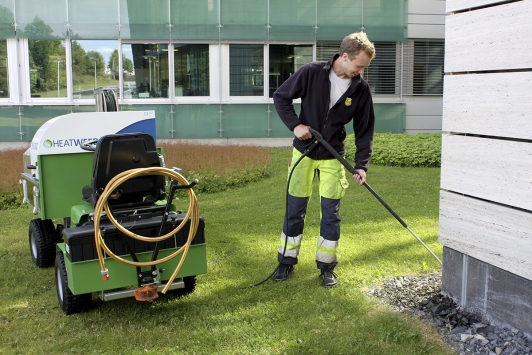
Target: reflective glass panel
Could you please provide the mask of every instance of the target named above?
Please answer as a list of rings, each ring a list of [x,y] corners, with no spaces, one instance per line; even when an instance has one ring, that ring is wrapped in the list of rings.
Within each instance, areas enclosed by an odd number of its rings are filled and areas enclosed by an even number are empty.
[[[30,70],[29,76],[30,80],[31,97],[36,98],[40,97],[44,98],[63,97],[67,97],[66,74],[66,68],[65,61],[66,57],[64,40],[29,40],[28,43],[29,50]]]
[[[9,98],[9,90],[8,69],[7,46],[7,41],[0,41],[0,98]]]
[[[69,29],[67,24],[69,24],[67,16],[67,8],[65,0],[48,0],[44,1],[28,0],[17,0],[15,3],[15,20],[18,24],[17,29],[17,37],[33,39],[50,39],[65,38]]]
[[[13,38],[15,35],[15,26],[12,25],[15,23],[13,10],[14,8],[14,4],[11,0],[10,2],[4,1],[0,1],[0,39]]]
[[[0,141],[6,142],[23,141],[31,141],[32,136],[28,136],[24,129],[26,128],[23,124],[21,128],[21,118],[19,114],[19,106],[5,106],[0,108],[0,127],[2,127],[0,130]]]
[[[220,14],[221,20],[220,39],[250,39],[263,40],[267,39],[268,33],[268,0],[257,0],[253,1],[245,0],[224,0],[220,2]]]
[[[289,1],[283,0],[269,0],[269,19],[271,27],[269,30],[269,40],[297,40],[312,41],[316,38],[314,25],[316,24],[316,2],[305,0],[293,0]]]
[[[219,8],[219,0],[196,1],[184,0],[170,0],[170,13],[172,26],[171,31],[171,39],[218,39],[219,35],[219,30],[216,24],[220,21],[218,20]]]
[[[209,44],[174,44],[174,59],[175,81],[175,96],[209,96],[210,92],[209,87]]]
[[[269,46],[269,97],[273,97],[273,92],[290,76],[303,65],[312,61],[312,45],[291,45],[273,44]]]
[[[118,45],[116,41],[102,41],[80,40],[73,40],[71,44],[72,52],[73,99],[94,99],[93,90],[97,88],[113,89],[118,95],[119,79]]]
[[[230,56],[229,60],[230,64],[229,72],[230,76],[230,96],[264,96],[264,46],[259,44],[232,44],[230,47]]]
[[[123,64],[123,91],[124,99],[139,98],[168,98],[169,76],[168,53],[168,44],[147,43],[149,44],[122,44]]]
[[[407,37],[406,29],[407,27],[408,5],[406,0],[384,1],[369,1],[355,0],[348,3],[342,0],[328,0],[330,1],[317,2],[317,17],[318,23],[317,40],[331,40],[340,41],[347,35],[352,32],[356,32],[364,29],[371,41],[404,41]]]
[[[121,24],[120,31],[120,35],[122,39],[148,39],[157,40],[170,38],[169,15],[169,5],[168,0],[149,1],[143,0],[119,0],[120,10],[120,20]]]
[[[119,17],[117,0],[112,1],[106,0],[94,0],[88,1],[68,0],[68,15],[71,26],[71,38],[96,39],[117,39],[119,36]]]

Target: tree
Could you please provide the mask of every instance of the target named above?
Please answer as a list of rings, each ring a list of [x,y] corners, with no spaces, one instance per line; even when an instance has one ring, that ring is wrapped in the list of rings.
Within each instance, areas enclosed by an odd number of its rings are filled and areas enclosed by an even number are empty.
[[[84,49],[77,41],[73,40],[71,45],[72,51],[72,67],[73,75],[76,77],[86,74],[87,68],[90,64],[90,62],[87,62],[87,55]]]
[[[102,75],[105,71],[105,62],[103,56],[97,51],[89,51],[86,56],[87,60],[90,64],[90,66],[88,72],[94,74],[94,68],[96,62],[96,72],[100,75]]]
[[[54,36],[52,28],[36,15],[34,20],[25,27],[24,32],[25,36],[30,39],[28,43],[30,55],[30,68],[36,72],[31,79],[32,92],[41,92],[54,89],[57,85],[57,78],[59,73],[57,71],[57,62],[64,61],[65,49],[61,40]],[[63,78],[65,72],[63,69]]]
[[[114,50],[111,55],[108,62],[108,66],[114,74],[115,75],[115,79],[118,79],[119,64],[118,59],[118,50]],[[133,62],[129,59],[122,55],[122,63],[123,71],[132,72],[133,70]]]

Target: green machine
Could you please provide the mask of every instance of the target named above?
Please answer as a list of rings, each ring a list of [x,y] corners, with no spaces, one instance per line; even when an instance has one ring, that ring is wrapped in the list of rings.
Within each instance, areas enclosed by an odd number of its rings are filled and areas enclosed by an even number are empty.
[[[21,181],[24,193],[24,202],[33,206],[34,219],[30,220],[28,235],[31,257],[37,267],[55,267],[55,280],[59,305],[64,313],[71,314],[89,310],[95,297],[107,301],[130,297],[143,301],[154,301],[160,292],[182,295],[192,292],[196,285],[196,276],[207,272],[204,220],[200,215],[193,188],[197,181],[190,183],[179,173],[179,169],[165,167],[164,157],[155,145],[155,115],[153,111],[74,113],[53,118],[40,127],[23,157],[25,168]],[[188,195],[189,206],[187,212],[179,211],[172,201],[177,189]]]

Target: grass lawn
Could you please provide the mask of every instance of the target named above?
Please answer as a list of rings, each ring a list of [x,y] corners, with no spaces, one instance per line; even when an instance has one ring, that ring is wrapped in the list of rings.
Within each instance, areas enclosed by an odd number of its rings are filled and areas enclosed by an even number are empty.
[[[440,340],[435,330],[414,319],[398,314],[366,297],[361,290],[385,277],[433,272],[441,266],[385,209],[364,187],[352,185],[342,203],[342,234],[337,271],[340,285],[332,290],[321,287],[314,261],[315,244],[319,228],[318,199],[311,200],[299,266],[289,281],[280,283],[269,281],[257,287],[248,287],[269,275],[276,266],[276,256],[283,217],[287,162],[291,155],[290,149],[272,149],[274,174],[269,178],[224,192],[198,195],[201,214],[205,218],[209,273],[199,276],[196,291],[182,299],[163,299],[145,304],[128,299],[97,303],[90,312],[65,317],[57,304],[53,269],[39,269],[32,264],[28,248],[27,231],[32,216],[30,208],[0,211],[0,259],[4,284],[0,307],[0,354],[345,354],[452,354]],[[367,181],[406,222],[409,226],[437,255],[441,256],[441,246],[437,241],[439,181],[439,168],[396,168],[371,166]]]

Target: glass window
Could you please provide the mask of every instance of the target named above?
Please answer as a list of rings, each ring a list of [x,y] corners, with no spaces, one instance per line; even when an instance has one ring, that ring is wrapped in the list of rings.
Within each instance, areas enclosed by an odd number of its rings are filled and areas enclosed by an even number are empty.
[[[73,40],[71,45],[73,86],[73,99],[94,99],[93,93],[94,89],[99,88],[112,89],[118,94],[119,81],[118,72],[119,65],[118,58],[117,41],[109,41]]]
[[[230,96],[264,96],[264,46],[260,44],[230,44],[229,58],[230,66],[229,71],[230,79]]]
[[[8,70],[7,47],[7,41],[3,40],[5,41],[0,41],[0,98],[9,98],[9,89]]]
[[[66,57],[65,44],[63,40],[28,40],[30,67],[30,89],[32,98],[40,98],[67,97],[66,74],[66,68],[65,61]]]
[[[312,61],[312,45],[291,45],[273,44],[269,46],[269,97],[273,97],[273,92],[289,77],[303,65]]]
[[[209,44],[174,44],[174,57],[175,79],[175,96],[210,96],[209,83]]]
[[[400,88],[400,79],[397,73],[397,44],[394,42],[380,42],[375,43],[376,57],[372,60],[370,65],[364,70],[364,79],[368,81],[373,94],[399,94]],[[332,56],[338,52],[341,42],[321,42],[317,44],[317,60],[330,60]]]
[[[168,53],[168,44],[147,43],[149,44],[122,44],[123,61],[122,65],[123,73],[123,91],[124,99],[139,98],[168,98],[169,76]]]
[[[414,95],[443,95],[444,58],[445,47],[444,40],[425,40],[421,39],[414,42],[414,62],[413,85],[413,91]]]
[[[397,46],[395,42],[389,43],[384,43],[375,43],[376,57],[371,62],[370,66],[365,70],[364,77],[368,82],[371,88],[373,94],[399,94],[400,86],[400,82],[396,78]]]

